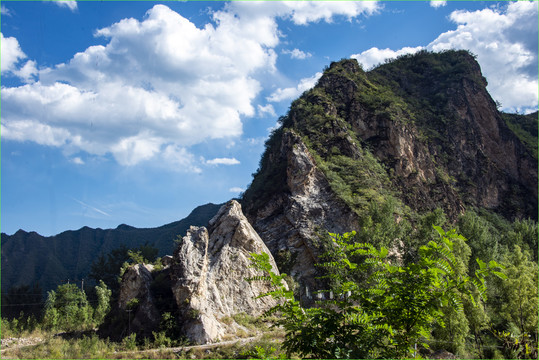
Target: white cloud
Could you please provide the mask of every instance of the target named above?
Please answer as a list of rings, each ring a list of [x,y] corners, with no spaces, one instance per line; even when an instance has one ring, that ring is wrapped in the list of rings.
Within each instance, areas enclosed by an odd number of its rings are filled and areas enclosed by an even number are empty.
[[[97,31],[96,35],[109,39],[107,46],[94,46],[74,55],[71,61],[39,71],[39,81],[25,86],[2,89],[2,134],[5,139],[25,140],[24,124],[31,122],[63,135],[62,141],[47,142],[56,146],[68,146],[94,154],[111,153],[120,164],[131,165],[150,159],[166,149],[168,145],[188,146],[210,139],[239,136],[242,132],[241,116],[251,116],[255,114],[252,103],[261,86],[253,77],[256,72],[273,70],[276,54],[264,44],[277,45],[277,35],[251,39],[252,32],[245,32],[243,27],[251,24],[240,23],[238,18],[223,12],[216,13],[217,26],[207,25],[201,29],[164,5],[155,5],[147,14],[144,20],[126,19]],[[7,52],[14,55],[2,59],[12,69],[14,63],[24,56],[14,38],[14,42],[7,42],[14,50]],[[266,27],[266,33],[274,33],[275,29]]]
[[[370,68],[388,59],[402,55],[416,52],[424,48],[431,51],[440,51],[450,49],[462,49],[471,51],[475,55],[489,84],[488,89],[493,98],[501,102],[504,111],[529,111],[538,107],[538,76],[537,67],[538,41],[538,9],[537,2],[531,1],[510,2],[504,9],[488,8],[476,11],[467,11],[459,10],[451,13],[450,20],[458,25],[456,29],[443,33],[425,47],[407,47],[397,50],[372,48],[351,56],[359,61],[366,68]]]
[[[94,36],[105,38],[105,45],[91,46],[73,56],[69,61],[38,70],[38,64],[30,60],[19,67],[20,61],[26,57],[15,38],[2,39],[2,75],[7,70],[28,83],[22,86],[2,88],[2,136],[5,140],[28,141],[61,148],[67,156],[81,151],[100,156],[111,154],[120,165],[130,166],[153,160],[167,161],[179,169],[201,171],[188,147],[208,140],[226,138],[230,140],[242,134],[242,118],[262,114],[272,114],[272,105],[255,107],[253,103],[261,89],[258,78],[274,72],[277,55],[273,49],[280,43],[277,16],[301,25],[314,21],[333,21],[336,15],[351,19],[360,15],[372,15],[379,7],[375,2],[344,3],[326,2],[247,3],[233,2],[225,5],[223,10],[212,13],[213,21],[200,28],[165,5],[154,5],[141,20],[128,18],[96,31]],[[301,92],[314,85],[318,77],[303,80],[292,92]],[[77,2],[56,3],[76,11]],[[285,89],[272,98],[293,96]]]
[[[67,8],[73,11],[77,10],[78,6],[77,5],[77,1],[73,0],[50,0],[52,1],[58,6]]]
[[[243,2],[232,2],[231,5],[240,16],[256,17],[262,15],[279,17],[289,19],[297,25],[306,25],[311,22],[318,22],[322,20],[329,23],[333,22],[335,17],[341,16],[350,20],[361,15],[372,15],[378,12],[380,8],[379,2],[373,1],[275,1]]]
[[[321,72],[317,72],[314,76],[307,78],[301,79],[299,83],[296,87],[284,88],[280,88],[273,92],[267,99],[268,101],[273,102],[281,102],[281,101],[293,99],[297,97],[307,90],[308,90],[315,86],[317,82],[323,74]]]
[[[395,51],[388,48],[384,49],[379,49],[375,47],[369,49],[358,54],[351,55],[351,58],[356,58],[361,65],[366,69],[370,69],[377,65],[382,63],[386,60],[395,58],[399,56],[409,54],[413,54],[419,51],[424,48],[419,46],[420,47],[405,47],[399,50]]]
[[[81,205],[85,208],[106,216],[111,216],[110,214],[102,210],[88,204],[82,201],[72,198],[73,200]]]
[[[16,38],[12,37],[4,37],[2,33],[0,33],[0,40],[1,52],[0,61],[1,73],[3,74],[8,72],[12,72],[16,70],[16,64],[22,59],[26,59],[26,54],[22,50]]]
[[[28,56],[23,52],[17,39],[13,37],[5,37],[0,32],[1,50],[0,65],[2,75],[10,74],[18,77],[25,82],[34,82],[34,77],[37,73],[36,62],[32,60],[28,60],[22,67],[19,66],[20,62]]]
[[[258,110],[259,116],[263,117],[267,115],[274,117],[276,116],[276,113],[274,109],[273,105],[269,104],[263,105],[265,106],[259,105],[257,106]]]
[[[312,56],[313,55],[308,52],[304,52],[296,48],[292,50],[286,50],[286,49],[282,51],[283,54],[287,54],[291,56],[292,59],[298,59],[302,60],[308,58]]]
[[[162,153],[162,157],[166,164],[170,164],[174,167],[172,169],[179,172],[184,172],[201,173],[202,171],[199,167],[195,165],[196,161],[194,155],[190,153],[184,148],[177,145],[168,145]]]
[[[70,160],[70,161],[75,164],[79,165],[83,165],[86,163],[79,157],[75,157]]]
[[[434,1],[430,1],[430,6],[436,8],[442,7],[447,5],[447,1],[439,0],[432,0]]]
[[[12,16],[12,12],[7,8],[3,5],[5,4],[1,4],[0,10],[0,14],[3,16]]]
[[[538,108],[538,74],[537,69],[538,39],[538,7],[537,2],[519,1],[509,3],[505,9],[488,8],[476,11],[454,11],[450,16],[450,20],[457,24],[457,29],[442,34],[426,47],[430,50],[439,51],[447,49],[466,49],[477,55],[477,59],[489,84],[488,88],[493,98],[501,102],[504,110],[509,111],[523,111],[530,108]]]
[[[240,187],[233,187],[229,189],[229,192],[236,193],[241,193],[245,191],[245,189]]]
[[[207,159],[206,164],[211,165],[237,165],[241,162],[234,158],[214,158],[216,159],[208,160]]]

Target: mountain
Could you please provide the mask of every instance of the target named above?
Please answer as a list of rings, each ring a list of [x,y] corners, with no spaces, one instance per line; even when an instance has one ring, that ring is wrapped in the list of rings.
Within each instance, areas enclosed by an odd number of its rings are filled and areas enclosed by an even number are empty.
[[[183,235],[191,225],[204,226],[217,212],[221,205],[209,204],[195,208],[185,219],[154,228],[136,228],[123,224],[114,229],[94,229],[87,227],[74,231],[66,231],[54,236],[44,237],[35,232],[27,232],[20,230],[13,235],[1,234],[1,283],[3,292],[13,286],[28,285],[38,282],[44,291],[50,290],[69,279],[73,281],[80,281],[87,278],[93,261],[101,254],[106,254],[123,244],[129,248],[133,248],[146,243],[159,249],[159,256],[173,253],[175,244],[173,240],[179,235]]]
[[[274,255],[281,271],[291,274],[299,281],[302,289],[318,286],[314,276],[318,271],[315,265],[324,249],[324,239],[328,232],[340,233],[354,230],[366,234],[365,241],[377,242],[394,239],[387,245],[402,249],[405,238],[426,236],[417,230],[428,216],[454,224],[466,210],[477,210],[507,221],[526,218],[537,219],[537,113],[526,116],[500,113],[486,89],[487,83],[475,58],[466,51],[450,51],[435,53],[424,52],[404,56],[365,72],[353,58],[332,63],[324,72],[317,85],[291,104],[288,114],[280,119],[281,126],[274,131],[266,143],[266,148],[252,183],[243,196],[242,203],[246,216]]]

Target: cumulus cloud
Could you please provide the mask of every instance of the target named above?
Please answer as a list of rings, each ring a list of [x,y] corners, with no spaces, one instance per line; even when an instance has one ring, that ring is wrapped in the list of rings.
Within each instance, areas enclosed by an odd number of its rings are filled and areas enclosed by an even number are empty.
[[[314,76],[307,78],[301,79],[296,87],[280,88],[273,92],[267,99],[268,101],[273,102],[281,102],[281,101],[293,99],[297,97],[307,90],[308,90],[315,86],[317,82],[323,74],[321,72],[317,72]]]
[[[28,83],[22,86],[1,88],[2,118],[1,128],[3,140],[34,141],[39,144],[60,147],[68,156],[80,151],[99,156],[112,155],[120,165],[131,166],[150,160],[169,161],[175,168],[198,172],[197,159],[188,150],[190,146],[212,139],[233,138],[242,135],[242,117],[275,113],[271,105],[255,107],[253,103],[261,89],[258,78],[274,72],[277,55],[274,50],[279,43],[278,17],[303,25],[313,21],[332,21],[336,15],[351,19],[361,14],[370,15],[377,11],[378,3],[292,2],[282,3],[234,2],[225,4],[223,10],[212,13],[213,21],[200,28],[165,5],[154,5],[142,19],[127,18],[96,31],[94,36],[105,39],[106,44],[87,47],[64,63],[38,70],[38,64],[30,60],[21,66],[21,62],[26,56],[15,38],[2,39],[2,73],[11,72]],[[318,77],[303,80],[293,92],[301,92],[313,85]],[[284,89],[272,98],[292,96],[288,90]],[[75,10],[77,2],[57,3]]]
[[[281,52],[284,54],[288,54],[293,59],[298,59],[302,60],[308,58],[312,56],[313,55],[308,52],[304,52],[296,48],[292,50],[286,50],[286,49]]]
[[[241,162],[234,158],[213,158],[215,159],[208,160],[207,159],[206,164],[211,165],[237,165]]]
[[[1,49],[0,65],[2,74],[16,70],[16,64],[21,60],[26,58],[26,54],[22,50],[16,38],[12,37],[4,37],[2,33],[0,33]]]
[[[361,15],[369,16],[377,13],[380,9],[379,3],[375,1],[278,1],[240,2],[232,2],[229,6],[233,8],[234,12],[247,17],[254,18],[262,16],[269,16],[278,17],[291,20],[295,25],[306,25],[311,22],[318,22],[322,20],[329,23],[333,22],[335,17],[344,17],[350,20]]]
[[[70,9],[71,11],[75,11],[78,9],[77,2],[78,1],[72,0],[51,0],[53,3],[60,7],[62,7]]]
[[[375,47],[362,52],[358,54],[351,55],[351,58],[356,58],[361,65],[366,69],[370,69],[377,65],[382,63],[386,60],[395,58],[399,56],[409,54],[413,54],[424,48],[420,46],[418,47],[405,47],[396,51],[392,50],[388,48],[384,49],[379,49]]]
[[[489,82],[488,88],[494,99],[501,102],[504,110],[511,111],[523,111],[527,108],[538,108],[538,74],[537,69],[538,39],[538,2],[519,1],[509,3],[505,9],[490,8],[474,11],[455,11],[451,13],[450,20],[457,24],[457,29],[442,34],[426,47],[430,50],[439,51],[447,49],[466,49],[477,55],[478,61],[481,65],[483,73]]]
[[[501,102],[504,111],[529,111],[538,108],[538,76],[537,67],[538,41],[538,9],[537,2],[520,1],[510,3],[504,8],[487,8],[482,10],[472,11],[457,10],[451,13],[449,19],[457,25],[456,29],[443,33],[425,47],[407,47],[397,50],[372,48],[350,57],[356,58],[365,68],[370,68],[389,59],[402,55],[416,52],[422,49],[433,51],[440,51],[450,49],[461,49],[468,50],[475,54],[482,68],[483,75],[488,79],[488,89],[493,98]]]
[[[1,49],[0,66],[2,75],[14,75],[18,77],[23,81],[29,83],[34,81],[34,77],[37,73],[36,62],[32,60],[25,61],[24,65],[20,66],[22,60],[27,58],[26,54],[23,52],[17,39],[13,37],[5,37],[0,32]]]
[[[447,5],[447,1],[439,0],[432,0],[434,1],[430,1],[430,6],[436,8],[442,7]]]

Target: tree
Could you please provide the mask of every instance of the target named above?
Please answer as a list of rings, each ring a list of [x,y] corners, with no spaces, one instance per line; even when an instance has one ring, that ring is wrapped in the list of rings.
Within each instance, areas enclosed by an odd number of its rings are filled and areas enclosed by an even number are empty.
[[[530,256],[527,252],[523,252],[519,246],[515,245],[513,251],[508,260],[508,266],[506,270],[507,278],[502,287],[504,294],[504,298],[501,315],[510,325],[509,330],[514,333],[521,334],[529,334],[537,341],[538,321],[538,267],[537,263],[530,260]]]
[[[57,287],[56,291],[52,290],[48,292],[44,315],[44,326],[54,329],[62,329],[68,331],[81,330],[91,323],[91,319],[92,309],[87,301],[86,294],[74,284],[65,284]]]
[[[147,243],[131,250],[124,245],[122,245],[112,250],[106,255],[102,254],[92,263],[89,277],[98,283],[101,279],[112,292],[113,296],[116,296],[119,288],[118,276],[123,265],[127,262],[153,262],[157,257],[158,253],[158,249]]]
[[[411,357],[415,355],[417,346],[428,347],[426,341],[431,338],[431,329],[433,324],[445,325],[443,307],[450,307],[457,312],[463,312],[463,295],[475,304],[478,297],[485,296],[486,289],[485,276],[490,273],[503,277],[498,264],[493,261],[486,263],[478,260],[478,269],[473,277],[461,273],[458,268],[459,264],[455,255],[454,242],[466,240],[453,230],[446,232],[435,226],[440,238],[438,242],[431,241],[419,249],[419,259],[416,263],[400,264],[389,260],[387,248],[376,249],[372,244],[355,242],[355,233],[330,234],[335,244],[326,256],[327,261],[321,265],[328,273],[327,277],[332,279],[333,287],[325,292],[334,295],[328,300],[320,301],[317,307],[303,308],[284,284],[285,274],[277,276],[272,270],[267,254],[252,254],[253,266],[266,274],[250,280],[269,280],[275,289],[260,296],[271,296],[284,301],[270,310],[269,314],[279,312],[284,316],[276,323],[284,327],[286,334],[283,345],[289,355],[295,351],[302,357],[331,358],[372,358],[376,357],[393,358]],[[366,280],[360,283],[355,280],[363,277],[357,273],[368,274]],[[359,255],[363,257],[363,261],[350,261]]]
[[[110,304],[110,300],[112,292],[108,288],[104,282],[100,280],[99,285],[95,286],[95,290],[97,297],[97,305],[94,312],[93,318],[95,325],[100,325],[111,308]]]

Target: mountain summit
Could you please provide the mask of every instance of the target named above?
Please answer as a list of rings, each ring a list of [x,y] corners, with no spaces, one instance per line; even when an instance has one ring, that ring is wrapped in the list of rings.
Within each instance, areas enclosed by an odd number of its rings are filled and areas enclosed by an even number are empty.
[[[322,248],[317,239],[327,233],[358,230],[384,206],[390,206],[397,220],[407,218],[413,223],[419,215],[441,208],[452,222],[467,209],[483,209],[511,220],[518,218],[537,218],[537,150],[524,141],[522,137],[537,137],[537,113],[521,119],[497,111],[497,105],[486,90],[487,83],[474,57],[466,51],[424,52],[413,55],[406,55],[367,72],[352,58],[332,63],[324,72],[317,85],[292,103],[288,114],[280,119],[281,125],[266,142],[266,149],[252,183],[243,196],[243,207],[248,218],[273,253],[282,271],[288,272],[314,286],[312,276]],[[535,126],[534,130],[526,131],[522,119]],[[520,133],[513,130],[519,125]]]

